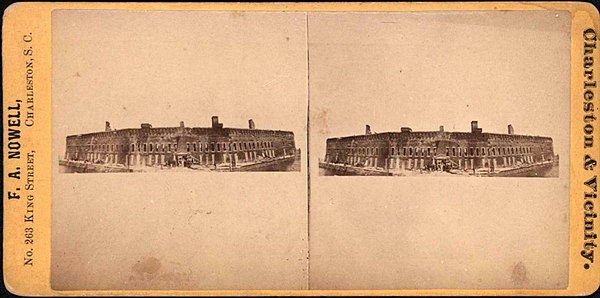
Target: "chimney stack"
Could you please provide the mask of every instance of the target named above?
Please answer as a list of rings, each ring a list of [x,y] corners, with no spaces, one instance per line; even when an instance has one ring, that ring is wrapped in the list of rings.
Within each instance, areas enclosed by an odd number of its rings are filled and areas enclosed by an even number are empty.
[[[365,133],[366,135],[370,135],[372,134],[370,125],[366,125]]]
[[[482,128],[478,128],[478,121],[471,121],[471,132],[474,133],[480,133],[482,132]]]
[[[218,116],[212,116],[212,128],[223,128],[223,124],[219,123]]]
[[[184,128],[184,121],[180,121],[180,128]]]
[[[255,124],[253,120],[254,119],[249,119],[248,121],[249,125],[249,129],[255,129]]]
[[[508,126],[508,133],[509,135],[513,135],[514,134],[514,130],[512,125],[510,123]]]
[[[442,124],[440,127],[439,125],[439,130],[440,132],[444,132],[444,127]]]
[[[109,121],[105,121],[105,131],[111,131],[110,123]]]

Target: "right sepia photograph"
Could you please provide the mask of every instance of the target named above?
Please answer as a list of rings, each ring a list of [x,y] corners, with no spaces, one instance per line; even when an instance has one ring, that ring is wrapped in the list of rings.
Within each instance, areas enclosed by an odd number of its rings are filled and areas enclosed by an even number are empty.
[[[568,286],[570,146],[570,50],[571,15],[565,11],[476,11],[448,12],[421,12],[317,13],[308,15],[309,65],[309,144],[310,176],[309,221],[310,243],[310,289],[534,289],[556,289]]]

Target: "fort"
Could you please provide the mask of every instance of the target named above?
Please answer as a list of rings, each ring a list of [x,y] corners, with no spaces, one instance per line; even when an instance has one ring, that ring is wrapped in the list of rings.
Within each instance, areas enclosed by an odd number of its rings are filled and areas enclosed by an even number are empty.
[[[483,132],[476,121],[471,121],[471,132],[447,132],[442,125],[437,131],[413,131],[408,127],[402,127],[399,132],[372,133],[370,126],[366,125],[365,134],[359,135],[327,139],[325,160],[319,164],[322,168],[337,169],[341,166],[359,169],[371,169],[384,171],[388,173],[412,171],[439,171],[474,174],[482,172],[489,173],[495,173],[506,172],[537,165],[546,165],[559,161],[554,154],[552,138],[548,137],[521,135],[515,134],[512,124],[507,125],[507,134],[491,133]]]
[[[106,172],[116,171],[120,168],[129,169],[140,169],[152,167],[179,167],[215,169],[234,169],[249,165],[294,157],[296,153],[294,134],[290,131],[256,129],[254,121],[250,118],[247,129],[223,127],[217,116],[212,116],[212,127],[185,127],[183,120],[178,127],[153,127],[148,123],[142,123],[140,128],[118,129],[112,129],[109,122],[105,122],[105,130],[100,132],[72,135],[66,137],[66,152],[61,164],[67,166],[77,166],[83,164],[87,167]]]

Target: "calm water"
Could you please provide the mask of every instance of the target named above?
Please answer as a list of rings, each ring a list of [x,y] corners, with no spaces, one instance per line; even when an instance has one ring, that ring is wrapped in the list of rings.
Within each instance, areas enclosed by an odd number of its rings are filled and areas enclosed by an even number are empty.
[[[82,169],[71,167],[66,166],[62,165],[59,165],[59,173],[81,173],[83,172]]]
[[[59,173],[97,173],[97,171],[90,169],[84,169],[80,168],[72,167],[61,165],[59,165]]]
[[[344,172],[338,171],[331,169],[319,168],[319,175],[322,176],[359,176],[359,175],[353,172]]]
[[[529,171],[519,173],[515,173],[507,175],[505,176],[508,177],[558,177],[559,175],[559,167],[557,163],[555,163],[550,166],[541,168],[537,168]]]
[[[294,159],[290,159],[275,163],[268,164],[257,168],[254,168],[250,171],[261,171],[259,172],[266,171],[296,171],[294,172],[300,171],[300,163],[301,159],[300,158],[296,158]]]

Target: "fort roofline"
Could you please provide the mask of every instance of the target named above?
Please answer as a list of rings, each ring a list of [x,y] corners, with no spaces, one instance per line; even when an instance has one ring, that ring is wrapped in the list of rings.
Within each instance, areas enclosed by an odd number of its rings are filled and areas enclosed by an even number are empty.
[[[396,171],[420,169],[433,169],[444,170],[453,169],[465,171],[474,171],[483,168],[490,173],[499,168],[512,168],[550,162],[555,160],[552,137],[546,137],[514,134],[514,129],[512,125],[507,125],[507,134],[493,133],[484,133],[482,128],[478,127],[478,121],[471,121],[471,132],[446,132],[441,125],[438,131],[418,131],[414,132],[408,127],[401,127],[400,132],[392,132],[372,133],[370,125],[365,125],[365,134],[327,139],[325,162],[329,163],[349,165],[356,167],[376,167]]]
[[[124,132],[137,132],[143,129],[141,128],[124,128],[122,129],[116,129],[109,131],[102,131],[94,132],[79,134],[68,135],[67,138],[74,137],[80,137],[96,135],[107,135],[116,134]],[[294,135],[294,132],[290,131],[280,130],[258,129],[250,129],[229,127],[225,127],[220,130],[227,131],[252,131],[266,133],[282,133]],[[180,127],[153,127],[148,129],[148,130],[157,132],[161,130],[173,130],[173,132],[177,132]],[[184,129],[189,130],[213,130],[213,127],[184,127]]]
[[[440,135],[455,135],[462,134],[470,136],[478,136],[476,135],[485,136],[505,136],[523,138],[536,138],[543,139],[552,140],[552,137],[532,135],[509,134],[495,133],[476,133],[460,131],[454,131],[450,132],[444,131],[445,132],[435,131],[416,131],[406,132],[391,131],[387,132],[373,133],[369,135],[362,134],[358,135],[343,136],[337,137],[331,137],[326,140],[340,140],[356,138],[360,137],[369,138],[371,137],[388,135],[393,136],[399,136],[423,134]]]
[[[101,131],[79,134],[68,135],[67,138],[97,136],[104,136],[117,134],[117,135],[129,132],[132,133],[142,131],[146,131],[166,133],[170,132],[175,133],[181,130],[190,131],[209,131],[232,132],[254,132],[263,133],[282,134],[295,135],[292,131],[266,129],[256,129],[253,119],[249,119],[249,128],[223,127],[223,124],[218,122],[218,117],[213,115],[212,120],[213,122],[211,127],[185,127],[183,121],[180,122],[180,126],[160,127],[153,127],[148,123],[142,123],[140,128],[135,128],[111,129],[108,120],[106,123],[105,131]]]
[[[408,135],[427,135],[429,134],[433,136],[446,135],[453,136],[451,135],[469,137],[473,138],[482,137],[513,137],[519,139],[529,138],[544,139],[549,141],[553,141],[551,137],[542,136],[526,135],[514,134],[514,129],[511,123],[507,125],[507,133],[504,134],[500,133],[491,133],[483,132],[482,128],[478,127],[478,121],[471,121],[471,131],[469,132],[460,131],[448,132],[444,131],[444,126],[440,126],[438,131],[414,131],[409,127],[401,127],[400,131],[376,133],[372,133],[370,124],[365,125],[365,134],[339,137],[331,137],[326,140],[341,140],[364,137],[365,138],[371,138],[379,136],[400,136],[400,137]]]
[[[234,167],[240,164],[254,163],[293,156],[296,154],[294,135],[291,131],[256,129],[253,119],[248,119],[248,128],[226,128],[220,123],[217,116],[212,116],[212,127],[186,127],[182,120],[178,126],[168,127],[153,127],[148,123],[141,123],[140,128],[112,129],[109,122],[105,122],[105,131],[66,136],[66,150],[64,160],[70,161],[89,162],[101,164],[132,166],[140,167],[166,165],[189,166],[193,164],[204,167],[222,165],[228,165]]]

